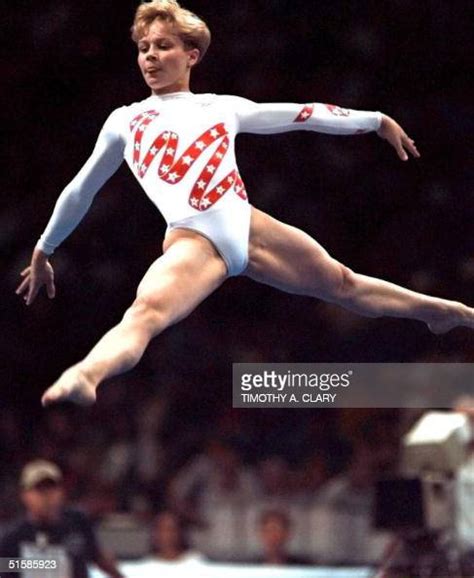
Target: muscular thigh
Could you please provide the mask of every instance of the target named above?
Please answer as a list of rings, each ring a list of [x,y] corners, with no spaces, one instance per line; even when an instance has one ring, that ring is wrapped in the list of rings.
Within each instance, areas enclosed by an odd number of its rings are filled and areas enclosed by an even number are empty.
[[[170,323],[174,323],[186,316],[213,291],[220,286],[227,276],[225,263],[209,242],[201,236],[190,231],[181,231],[177,230],[171,239],[167,238],[164,244],[165,252],[149,268],[137,288],[137,299],[145,302],[150,306],[166,315]]]
[[[327,251],[315,240],[309,235],[297,228],[281,222],[258,209],[253,208],[249,244],[249,264],[244,274],[253,279],[291,293],[316,296],[327,298],[333,295],[343,281],[343,266],[329,255]]]

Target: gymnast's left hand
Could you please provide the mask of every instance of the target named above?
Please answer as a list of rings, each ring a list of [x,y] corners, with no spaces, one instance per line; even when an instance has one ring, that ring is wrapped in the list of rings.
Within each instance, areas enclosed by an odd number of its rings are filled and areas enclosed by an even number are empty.
[[[16,291],[16,295],[24,294],[23,298],[27,306],[32,303],[43,285],[45,285],[48,297],[51,299],[55,297],[54,272],[46,254],[35,248],[30,265],[21,272],[23,279]]]
[[[377,132],[378,136],[388,141],[395,149],[400,159],[404,161],[408,160],[408,156],[407,151],[412,154],[414,158],[419,158],[420,154],[417,149],[413,140],[409,137],[398,123],[393,119],[387,115],[383,114],[382,117],[382,121],[380,127]]]

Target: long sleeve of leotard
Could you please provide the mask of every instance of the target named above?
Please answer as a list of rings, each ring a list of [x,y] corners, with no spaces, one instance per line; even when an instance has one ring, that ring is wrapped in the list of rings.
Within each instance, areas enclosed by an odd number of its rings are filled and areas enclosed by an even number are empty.
[[[239,125],[238,132],[246,133],[269,134],[300,130],[309,130],[317,132],[341,135],[347,135],[363,133],[378,130],[382,120],[382,113],[376,112],[347,109],[335,105],[316,103],[303,104],[283,103],[258,103],[239,97],[235,97],[234,104]]]
[[[109,178],[113,175],[120,165],[123,159],[123,153],[125,144],[118,127],[120,109],[116,109],[109,115],[98,136],[95,146],[91,155],[78,173],[60,194],[55,205],[52,215],[36,246],[48,255],[52,254],[65,238],[69,236],[78,225],[87,212],[97,192]]]

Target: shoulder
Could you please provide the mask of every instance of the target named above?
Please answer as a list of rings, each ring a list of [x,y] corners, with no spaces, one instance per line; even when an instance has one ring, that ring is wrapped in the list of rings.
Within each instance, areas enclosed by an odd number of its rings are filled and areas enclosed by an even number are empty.
[[[124,125],[132,118],[141,112],[148,109],[151,105],[151,100],[149,97],[145,99],[120,106],[112,110],[109,114],[105,122],[105,127],[120,132]]]
[[[24,518],[16,519],[9,523],[2,533],[0,540],[0,555],[5,555],[7,549],[11,548],[13,544],[15,544],[24,537],[25,533],[28,533],[31,527],[29,523]]]
[[[63,522],[67,525],[78,527],[87,528],[91,528],[92,524],[88,516],[83,512],[77,509],[73,508],[68,508],[63,511]]]
[[[23,517],[18,517],[8,523],[5,527],[1,534],[1,537],[7,536],[15,533],[20,532],[26,528],[30,527],[30,523]]]
[[[125,107],[122,106],[112,110],[106,118],[103,124],[101,131],[101,136],[106,142],[111,143],[122,140],[123,131],[125,119]]]
[[[124,140],[130,129],[130,123],[137,117],[145,113],[156,110],[157,106],[157,102],[151,96],[139,101],[135,101],[118,107],[111,112],[105,122],[104,128],[110,132],[119,134]]]
[[[255,102],[247,98],[241,96],[225,94],[212,94],[217,102],[225,103],[230,106],[237,107],[247,107],[255,104]]]
[[[124,114],[128,112],[133,112],[144,109],[151,104],[152,100],[151,95],[141,100],[132,102],[119,107],[113,112],[118,111],[118,114]]]

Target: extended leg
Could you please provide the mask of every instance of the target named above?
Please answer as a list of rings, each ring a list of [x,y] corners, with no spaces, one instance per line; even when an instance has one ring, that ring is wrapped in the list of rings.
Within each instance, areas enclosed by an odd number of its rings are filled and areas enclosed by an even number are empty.
[[[434,333],[442,333],[460,325],[474,327],[474,310],[461,303],[424,295],[383,280],[355,273],[334,259],[310,236],[298,229],[282,223],[260,211],[253,208],[250,239],[249,264],[245,274],[255,280],[268,284],[288,292],[316,297],[329,302],[338,304],[358,314],[370,317],[389,316],[415,319],[425,322]]]
[[[125,372],[137,364],[151,339],[168,327],[186,316],[224,281],[227,274],[225,264],[208,241],[199,235],[187,231],[176,235],[177,238],[160,258],[151,265],[138,287],[136,298],[124,315],[120,323],[107,332],[84,359],[64,372],[55,384],[48,389],[42,399],[44,405],[67,399],[84,405],[94,403],[96,396],[96,389],[100,382],[109,377]]]

